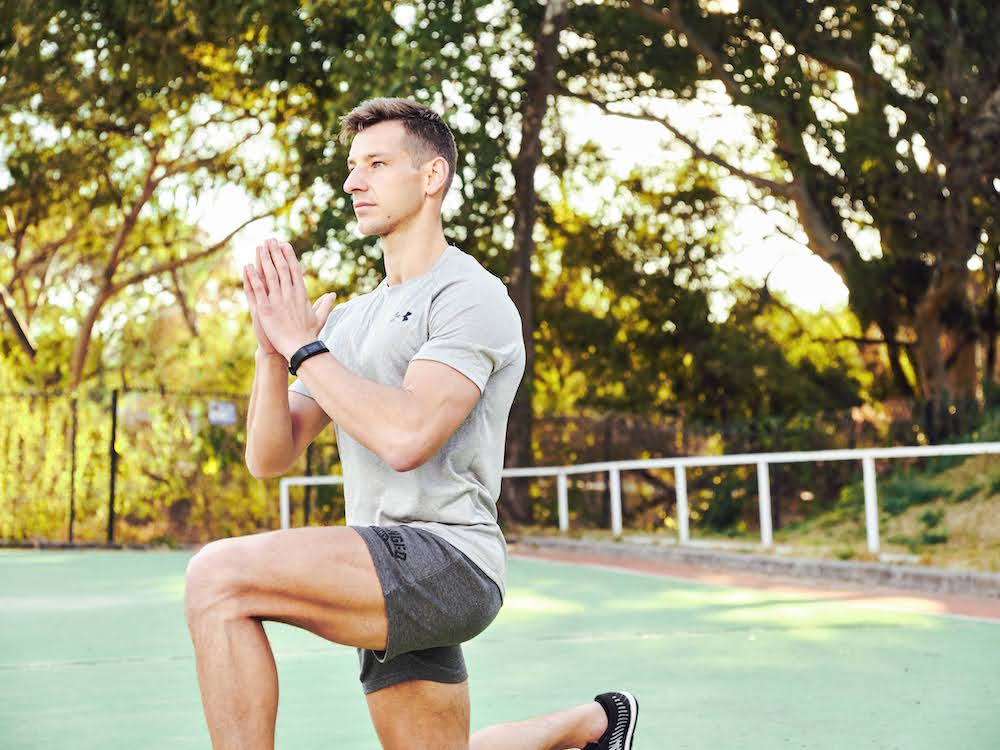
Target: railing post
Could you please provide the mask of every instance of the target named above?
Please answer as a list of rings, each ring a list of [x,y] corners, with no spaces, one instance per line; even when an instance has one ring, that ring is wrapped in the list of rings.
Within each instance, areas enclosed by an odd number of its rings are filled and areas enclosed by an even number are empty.
[[[559,528],[561,532],[567,532],[569,527],[568,510],[568,498],[567,475],[564,473],[558,473],[557,478],[558,506]]]
[[[682,465],[676,465],[675,471],[676,510],[677,514],[679,544],[685,544],[689,542],[689,519],[686,477],[685,467]]]
[[[618,537],[622,535],[622,514],[621,501],[620,472],[617,467],[612,467],[609,471],[611,498],[611,515],[613,536]]]
[[[110,459],[108,512],[107,527],[107,542],[110,546],[114,542],[116,482],[118,466],[118,453],[116,449],[117,423],[117,417],[119,389],[114,389],[112,393],[111,410],[111,432],[109,454]]]
[[[280,521],[282,530],[290,528],[289,488],[288,482],[286,478],[282,478],[279,483],[280,503]]]
[[[862,457],[862,463],[864,482],[865,512],[868,550],[872,553],[878,553],[880,548],[878,517],[878,504],[874,458],[870,455]]]
[[[761,540],[763,546],[768,547],[773,545],[773,535],[771,513],[771,503],[769,473],[767,461],[759,461],[757,465],[759,505]]]

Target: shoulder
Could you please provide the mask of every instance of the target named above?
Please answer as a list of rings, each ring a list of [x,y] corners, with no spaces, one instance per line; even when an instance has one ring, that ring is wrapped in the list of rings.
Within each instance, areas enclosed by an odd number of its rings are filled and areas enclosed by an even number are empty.
[[[433,293],[433,302],[440,302],[458,299],[470,305],[498,308],[516,313],[516,309],[502,280],[487,270],[472,256],[455,248],[449,262],[443,265],[435,281]]]

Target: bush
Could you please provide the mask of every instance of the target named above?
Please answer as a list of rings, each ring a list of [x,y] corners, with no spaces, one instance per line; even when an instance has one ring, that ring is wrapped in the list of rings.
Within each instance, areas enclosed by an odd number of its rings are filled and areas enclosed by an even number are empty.
[[[957,503],[967,501],[977,494],[982,488],[978,485],[971,485],[966,488],[950,499],[950,502]]]
[[[938,532],[925,531],[921,536],[922,543],[927,544],[935,544],[946,543],[948,540],[948,534],[947,530],[942,530]]]
[[[913,505],[923,504],[939,498],[947,499],[950,495],[950,490],[917,477],[897,477],[883,484],[880,493],[881,506],[887,513],[894,516],[900,514]]]
[[[936,527],[940,522],[944,516],[944,511],[937,511],[928,509],[919,518],[920,521],[926,525],[928,529]]]

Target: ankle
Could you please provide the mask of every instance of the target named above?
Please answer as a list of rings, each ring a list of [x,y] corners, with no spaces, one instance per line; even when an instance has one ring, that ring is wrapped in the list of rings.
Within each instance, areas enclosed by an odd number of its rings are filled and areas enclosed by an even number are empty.
[[[607,731],[609,720],[607,714],[603,706],[595,700],[588,704],[588,711],[587,720],[588,720],[586,737],[588,742],[597,743],[602,736]]]

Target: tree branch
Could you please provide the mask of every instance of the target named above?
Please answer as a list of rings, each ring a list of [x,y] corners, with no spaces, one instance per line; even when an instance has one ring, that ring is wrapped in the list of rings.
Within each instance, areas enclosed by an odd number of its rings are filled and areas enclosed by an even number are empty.
[[[690,148],[697,157],[722,167],[732,174],[779,196],[788,198],[792,197],[792,183],[781,183],[746,171],[736,166],[719,156],[704,149],[670,123],[667,119],[645,111],[638,113],[619,112],[611,109],[607,104],[588,94],[575,93],[560,84],[556,84],[555,89],[556,93],[595,105],[608,114],[625,118],[658,123],[667,129],[671,134]]]
[[[35,361],[36,353],[36,349],[32,343],[24,327],[16,314],[14,307],[14,302],[6,285],[0,284],[0,306],[2,306],[4,314],[14,331],[19,344],[31,360]]]
[[[281,209],[275,209],[266,213],[253,216],[235,228],[223,238],[202,251],[189,256],[164,263],[142,272],[133,275],[113,285],[110,290],[110,295],[113,295],[128,287],[160,274],[169,272],[207,257],[217,252],[227,244],[235,234],[248,225],[263,218],[275,215]]]
[[[227,149],[214,154],[208,157],[196,158],[184,163],[179,159],[173,162],[162,177],[157,180],[158,183],[170,177],[180,173],[193,171],[199,167],[211,164],[215,160],[229,155],[233,153],[250,140],[260,134],[264,127],[257,121],[259,126],[256,131],[251,132]],[[185,145],[190,138],[190,134],[185,141]],[[191,134],[197,129],[196,127]]]

